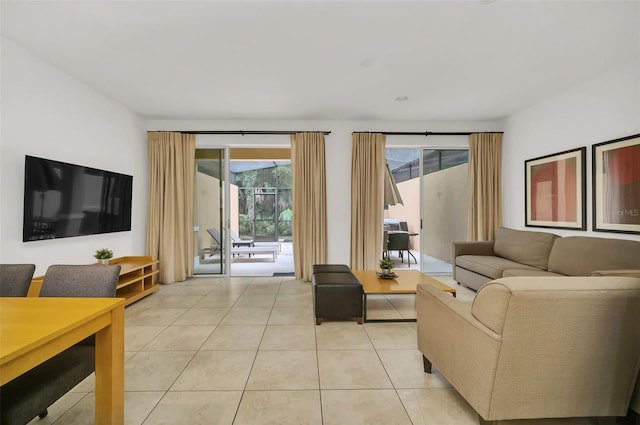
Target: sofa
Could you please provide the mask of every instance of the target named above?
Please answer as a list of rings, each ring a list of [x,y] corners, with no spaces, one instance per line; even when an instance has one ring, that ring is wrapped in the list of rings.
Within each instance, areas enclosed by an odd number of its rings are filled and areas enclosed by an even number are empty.
[[[424,357],[425,372],[430,373],[433,365],[478,413],[480,422],[516,419],[625,416],[636,384],[640,360],[640,278],[616,276],[577,277],[573,276],[525,276],[500,278],[485,284],[478,290],[473,303],[463,302],[429,285],[418,284],[416,298],[418,346]],[[631,406],[638,406],[638,389]]]
[[[546,232],[516,230],[502,227],[497,230],[495,241],[467,242],[453,242],[453,257],[454,264],[453,277],[458,283],[475,290],[490,281],[504,277],[529,276],[585,276],[614,274],[622,276],[640,276],[640,242],[629,240],[579,236],[565,237]]]

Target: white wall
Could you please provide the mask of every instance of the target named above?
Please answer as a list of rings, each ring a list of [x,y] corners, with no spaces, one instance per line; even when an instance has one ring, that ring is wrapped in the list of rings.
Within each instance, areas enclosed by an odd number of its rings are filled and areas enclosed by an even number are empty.
[[[591,175],[591,145],[635,134],[640,133],[640,59],[609,72],[587,83],[579,85],[512,115],[504,122],[503,157],[503,179],[504,225],[510,227],[524,229],[524,161],[530,159],[583,146],[587,146],[587,232],[582,231],[547,229],[538,229],[564,235],[583,235],[640,240],[640,235],[621,234],[605,232],[592,232],[591,205],[592,200]],[[537,228],[525,228],[533,231]]]
[[[442,132],[471,131],[502,131],[499,126],[492,122],[445,122],[391,121],[231,121],[149,120],[147,130],[152,131],[162,131],[181,130],[185,131],[238,130],[260,130],[331,131],[330,135],[326,136],[327,190],[328,261],[332,263],[350,263],[350,221],[351,187],[350,183],[351,167],[351,143],[353,131],[423,131]],[[198,147],[290,147],[289,136],[250,136],[198,135],[196,143]],[[428,146],[433,147],[468,147],[467,137],[449,136],[387,136],[387,146],[402,147]]]
[[[117,256],[143,254],[145,245],[147,188],[146,130],[295,130],[302,131],[325,130],[333,132],[327,136],[329,262],[349,263],[350,216],[351,132],[356,131],[504,131],[503,158],[504,225],[524,229],[523,167],[526,159],[626,136],[640,132],[640,61],[631,63],[512,115],[503,122],[339,121],[229,121],[151,120],[145,123],[137,114],[32,55],[10,41],[2,38],[0,173],[1,202],[0,213],[0,262],[34,262],[38,267],[36,273],[43,274],[48,265],[56,263],[91,263],[94,249],[111,247]],[[25,153],[134,175],[132,231],[26,243],[22,242],[23,171]],[[240,146],[245,147],[289,147],[289,136],[198,136],[198,147]],[[437,148],[466,146],[466,137],[388,136],[387,145],[395,147],[423,146]],[[626,238],[640,240],[640,236],[610,233],[557,230],[559,234],[589,234],[594,236]],[[587,165],[588,212],[587,221],[591,229],[590,153]]]
[[[31,54],[9,40],[1,38],[1,98],[0,181],[1,195],[0,218],[0,263],[36,263],[36,275],[44,274],[48,266],[55,263],[86,264],[95,262],[92,255],[96,249],[104,247],[112,248],[115,256],[144,255],[146,234],[147,176],[146,137],[144,122],[138,115]],[[26,154],[133,175],[133,192],[132,231],[22,243],[24,172],[24,158]]]

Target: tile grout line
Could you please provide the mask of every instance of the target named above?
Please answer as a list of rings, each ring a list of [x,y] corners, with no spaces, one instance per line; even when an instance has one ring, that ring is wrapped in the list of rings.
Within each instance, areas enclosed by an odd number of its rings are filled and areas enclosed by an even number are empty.
[[[321,384],[320,367],[319,352],[317,331],[319,326],[315,320],[315,306],[313,307],[314,329],[315,348],[316,358],[316,368],[318,375],[318,390],[320,406],[320,424],[324,425],[324,411],[322,402],[323,398],[322,386]],[[313,287],[312,285],[311,291],[313,291]],[[311,296],[313,299],[313,292]]]
[[[409,422],[409,423],[413,424],[413,422],[405,404],[402,399],[394,382],[385,364],[380,355],[379,350],[375,345],[371,339],[371,337],[365,327],[365,331],[370,339],[371,344],[374,348],[376,355],[388,378],[393,390],[405,413]]]
[[[243,400],[247,391],[247,386],[249,381],[259,353],[261,345],[265,335],[267,326],[273,310],[278,293],[279,294],[281,283],[278,283],[278,290],[270,311],[266,321],[255,353],[254,358],[249,369],[245,383],[233,418],[231,422],[231,425],[235,424]],[[243,292],[242,296],[251,285],[249,285]]]
[[[145,416],[140,423],[141,425],[148,420],[153,412],[161,403],[165,398],[171,388],[193,360],[199,351],[200,350],[195,350],[195,351],[191,358],[185,365],[180,372],[176,376],[176,377],[166,390],[160,390],[163,394],[153,406]],[[170,323],[171,324],[166,325],[164,329],[138,350],[136,351],[134,355],[129,358],[130,359],[140,352],[143,352],[144,347],[148,346],[150,344],[160,335],[168,329],[181,317],[193,308],[193,304],[192,306],[188,308],[179,316]],[[202,295],[200,299],[201,300],[207,295]],[[132,391],[124,391],[125,394]],[[198,303],[196,302],[194,305]]]
[[[270,305],[268,314],[261,314],[266,317],[261,334],[255,333],[255,337],[260,336],[254,356],[253,360],[248,370],[248,374],[243,387],[238,396],[237,390],[233,390],[236,394],[237,405],[235,407],[235,411],[233,415],[232,424],[244,417],[245,409],[250,408],[247,404],[252,398],[244,399],[245,395],[250,391],[283,392],[294,392],[307,391],[302,389],[263,389],[249,390],[247,386],[257,362],[257,357],[260,351],[281,351],[279,350],[261,350],[261,344],[265,342],[266,330],[268,326],[276,326],[269,323],[272,318],[277,319],[273,314],[276,310],[279,297],[284,296],[288,296],[298,295],[295,297],[283,300],[285,305],[280,307],[284,309],[295,308],[301,308],[301,299],[307,300],[312,294],[307,291],[301,292],[296,290],[292,287],[293,283],[288,281],[286,285],[282,279],[278,282],[272,282],[269,286],[275,286],[275,297],[273,301]],[[225,318],[229,316],[233,308],[237,308],[244,295],[264,295],[262,294],[252,294],[252,288],[254,288],[259,292],[264,292],[259,289],[261,285],[258,279],[253,279],[251,283],[247,284],[248,279],[232,283],[228,279],[220,280],[220,287],[228,291],[235,291],[237,285],[239,295],[233,299],[233,302],[229,303],[230,307],[225,307],[226,310],[210,334],[204,340],[196,350],[194,355],[190,358],[183,369],[178,373],[178,377],[170,384],[167,390],[162,390],[158,391],[150,390],[130,391],[127,393],[138,392],[145,392],[152,391],[157,392],[159,397],[152,407],[150,402],[145,403],[145,410],[149,409],[145,417],[143,414],[139,415],[141,421],[131,425],[139,425],[145,421],[150,422],[150,418],[153,413],[161,407],[160,405],[165,402],[165,409],[171,388],[184,372],[189,365],[193,365],[195,357],[200,353],[207,350],[203,350],[204,345]],[[376,357],[382,366],[390,383],[390,387],[378,389],[386,391],[393,389],[396,396],[402,405],[405,416],[411,422],[413,418],[409,414],[410,411],[417,415],[418,411],[414,411],[415,406],[412,400],[411,394],[407,394],[407,405],[403,400],[400,393],[406,390],[412,391],[414,394],[417,390],[414,388],[397,388],[392,379],[390,371],[395,370],[392,362],[387,365],[382,361],[382,357],[380,351],[409,350],[410,348],[404,346],[408,344],[402,343],[403,339],[398,344],[394,337],[389,340],[392,344],[387,343],[386,333],[378,334],[378,325],[363,325],[367,341],[376,352]],[[322,405],[323,399],[323,392],[320,374],[319,356],[319,352],[324,350],[320,350],[319,345],[319,335],[317,331],[323,329],[314,323],[314,336],[316,364],[316,371],[318,375],[318,379],[315,389],[308,388],[313,391],[318,391],[319,399],[320,417],[320,423],[324,424],[325,420],[329,420],[329,417],[325,418],[325,412]],[[175,324],[182,318],[198,307],[195,306],[207,296],[213,294],[217,290],[213,290],[203,294],[197,293],[198,297],[200,301],[188,308],[183,312],[168,325],[164,325],[160,334],[170,328],[174,328],[177,326],[186,326]],[[59,416],[54,423],[61,424],[60,418],[70,410],[75,409],[78,404],[89,394],[85,393],[85,395],[75,404]],[[343,391],[365,391],[378,390],[377,388],[344,388]],[[156,340],[159,334],[155,336],[139,349],[134,351],[133,355],[144,351],[144,347]],[[279,325],[297,325],[298,322],[290,320],[294,317],[297,319],[297,316],[287,317],[287,320]],[[192,391],[196,392],[203,391],[221,392],[232,391],[223,389],[211,390],[204,390],[192,389],[184,391]],[[307,305],[305,302],[307,313],[310,311],[313,317],[313,305]],[[243,402],[247,405],[243,409],[243,417],[238,416]],[[399,312],[399,310],[388,300],[386,300],[393,310]],[[377,336],[376,340],[381,347],[376,347],[373,336]],[[200,322],[194,322],[194,325],[200,326]],[[416,415],[415,419],[419,422],[420,417]],[[297,286],[302,284],[298,281],[295,281]],[[215,297],[212,297],[212,301],[216,303]],[[231,419],[231,411],[229,411],[229,419]],[[165,308],[172,308],[168,304]],[[287,349],[286,351],[297,351],[295,350]],[[175,300],[180,303],[183,300]],[[388,344],[389,348],[383,348]],[[249,358],[246,358],[247,366]],[[330,391],[333,389],[326,389],[325,391]],[[203,315],[202,321],[206,320]],[[335,348],[339,350],[345,348]],[[419,412],[424,415],[424,411]],[[221,350],[212,350],[216,352]],[[387,358],[387,352],[384,357]],[[330,348],[325,350],[331,351]],[[178,351],[186,351],[184,350],[177,350]],[[170,351],[177,351],[175,350],[167,350]],[[404,382],[401,378],[401,383]],[[316,420],[319,417],[315,416]],[[227,325],[231,327],[234,325]],[[258,338],[251,338],[257,340]],[[405,375],[398,375],[401,377]],[[398,418],[401,419],[400,415]]]
[[[201,350],[201,345],[200,349],[196,350],[191,358],[185,365],[180,372],[168,387],[167,390],[163,390],[163,395],[145,417],[145,418],[141,423],[141,425],[150,417],[155,409],[159,406],[161,402],[167,395],[170,391],[173,386],[180,377],[192,362]],[[234,302],[229,310],[221,319],[221,322],[231,310],[238,300],[246,290],[248,288],[245,288],[240,295]],[[167,328],[171,326],[179,318],[176,318]],[[191,308],[187,309],[187,311],[194,307],[192,306]],[[179,351],[185,351],[183,350],[176,350]],[[178,317],[183,317],[181,315]],[[186,310],[184,314],[186,314]]]

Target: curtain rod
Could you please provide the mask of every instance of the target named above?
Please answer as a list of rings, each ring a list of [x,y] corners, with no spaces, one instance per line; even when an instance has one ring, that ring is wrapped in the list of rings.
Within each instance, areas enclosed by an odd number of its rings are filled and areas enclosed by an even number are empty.
[[[493,134],[491,133],[503,134],[503,132],[431,132],[427,131],[423,132],[396,132],[384,131],[382,132],[370,132],[373,133],[380,133],[384,135],[405,135],[432,136],[444,136],[480,134]],[[357,133],[356,131],[351,134]]]
[[[248,131],[238,130],[236,131],[176,131],[178,132],[188,134],[200,134],[223,135],[285,135],[289,135],[298,133],[313,132],[319,132],[325,135],[331,134],[331,131]]]

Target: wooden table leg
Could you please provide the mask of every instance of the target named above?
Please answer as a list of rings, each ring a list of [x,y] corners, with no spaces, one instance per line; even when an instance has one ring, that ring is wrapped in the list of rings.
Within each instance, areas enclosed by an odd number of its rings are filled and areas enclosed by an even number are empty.
[[[96,378],[95,401],[95,425],[124,425],[124,305],[111,311],[111,325],[96,333]]]

